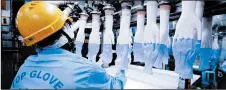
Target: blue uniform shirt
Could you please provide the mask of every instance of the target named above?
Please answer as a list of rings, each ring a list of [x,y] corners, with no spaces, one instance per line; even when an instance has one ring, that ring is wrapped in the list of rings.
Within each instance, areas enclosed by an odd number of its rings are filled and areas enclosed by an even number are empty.
[[[12,89],[20,89],[18,88],[25,89],[80,89],[84,88],[101,89],[123,89],[126,79],[124,74],[123,73],[119,73],[114,77],[111,76],[106,73],[105,70],[98,65],[84,58],[78,56],[70,52],[63,49],[57,48],[59,49],[46,49],[38,52],[38,53],[39,54],[30,56],[26,59],[24,63],[20,68],[12,83],[11,88]]]

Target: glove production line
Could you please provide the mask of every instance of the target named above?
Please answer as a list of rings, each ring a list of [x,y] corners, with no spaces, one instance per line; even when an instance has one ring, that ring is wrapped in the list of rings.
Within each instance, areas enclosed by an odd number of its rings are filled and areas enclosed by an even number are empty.
[[[74,48],[69,51],[75,54],[82,66],[67,66],[66,62],[55,63],[53,67],[64,69],[67,74],[73,72],[61,67],[64,65],[68,67],[78,67],[78,71],[89,69],[83,66],[82,60],[87,60],[91,61],[90,63],[84,62],[90,65],[91,69],[95,70],[96,72],[92,72],[93,76],[90,76],[90,83],[86,87],[106,89],[108,86],[105,82],[115,89],[226,89],[226,18],[225,1],[204,1],[164,0],[90,0],[78,1],[42,1],[55,6],[62,10],[63,14],[69,17],[70,24],[64,23],[63,30],[67,35],[60,37],[55,44],[43,48],[55,48],[63,46],[66,42]],[[27,64],[23,64],[25,59],[30,60],[30,65],[33,61],[40,59],[70,59],[71,54],[65,51],[61,51],[57,49],[47,50],[42,52],[38,49],[30,48],[25,48],[26,42],[20,34],[14,30],[7,31],[15,34],[9,37],[17,38],[17,41],[11,41],[19,43],[17,47],[20,52],[16,52],[17,56],[11,58],[17,60],[11,63],[6,62],[13,53],[4,53],[8,50],[4,49],[11,43],[5,43],[7,27],[2,25],[2,46],[2,77],[4,78],[1,83],[6,82],[1,86],[5,89],[9,88],[14,89],[23,85],[15,84],[19,82],[24,82],[29,79],[22,79],[31,71],[30,78],[38,78],[39,74],[43,75],[43,81],[54,80],[59,83],[53,84],[55,89],[59,89],[70,84],[71,80],[76,80],[80,78],[86,78],[81,73],[77,73],[65,80],[55,77],[58,73],[62,78],[61,72],[51,74],[40,71],[41,70],[33,71],[30,69],[24,69],[26,72],[18,70],[22,66],[35,68]],[[18,7],[18,11],[21,6],[32,1],[30,0],[26,0],[19,6],[9,6],[12,19],[18,14],[12,9]],[[55,52],[67,53],[69,54],[61,57],[56,54],[49,56],[45,54]],[[26,58],[31,55],[30,51],[34,51],[43,56],[37,59],[36,55]],[[87,88],[82,86],[83,79],[80,79],[76,88]],[[10,0],[8,5],[14,5],[20,1]],[[97,79],[99,78],[110,78],[109,81]],[[26,87],[32,87],[33,83],[28,83]],[[13,72],[11,76],[7,76],[9,71]],[[17,29],[14,23],[11,29]],[[10,65],[14,67],[11,69],[6,69]],[[42,63],[42,65],[46,65],[51,62]],[[105,71],[110,74],[105,76]],[[94,76],[99,71],[101,74]],[[98,65],[93,67],[91,63]],[[14,44],[10,46],[15,49]],[[50,77],[45,79],[45,75]],[[27,55],[24,54],[27,50]],[[50,69],[45,71],[52,71]],[[16,24],[18,22],[14,20]]]

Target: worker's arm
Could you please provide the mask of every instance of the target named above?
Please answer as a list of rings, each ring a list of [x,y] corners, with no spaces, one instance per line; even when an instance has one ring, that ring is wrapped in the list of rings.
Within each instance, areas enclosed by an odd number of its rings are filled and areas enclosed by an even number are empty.
[[[123,89],[126,82],[126,78],[124,72],[122,71],[116,74],[116,76],[114,77],[108,74],[107,73],[103,68],[97,65],[93,65],[95,66],[92,66],[88,80],[88,88],[104,89]]]

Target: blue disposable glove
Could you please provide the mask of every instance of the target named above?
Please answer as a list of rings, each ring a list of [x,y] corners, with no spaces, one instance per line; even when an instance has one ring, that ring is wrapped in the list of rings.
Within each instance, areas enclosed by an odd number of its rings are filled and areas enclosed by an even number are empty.
[[[197,40],[195,46],[195,51],[196,53],[194,54],[199,55],[201,46],[201,40]]]
[[[225,62],[221,65],[221,69],[226,73],[226,61],[223,61]]]
[[[210,69],[210,63],[209,63],[211,55],[211,48],[201,48],[200,51],[200,61],[199,70],[202,70],[200,71]]]
[[[212,55],[213,53],[212,57],[214,57],[211,59],[218,60],[220,55],[220,50],[218,49],[212,49]]]
[[[138,43],[136,41],[133,45],[134,61],[137,62],[144,62],[144,54],[143,56],[144,51],[142,45],[142,43]]]
[[[198,44],[195,48],[194,40],[192,39],[187,38],[189,39],[180,38],[182,39],[175,39],[173,43],[174,43],[173,48],[172,46],[173,51],[173,55],[175,59],[175,72],[180,74],[181,77],[187,79],[191,79],[192,77],[192,66],[196,58],[199,47],[199,46]]]
[[[122,86],[125,86],[125,85],[127,81],[127,79],[125,75],[125,70],[120,70],[117,74],[116,72],[115,78],[121,81],[122,81]],[[123,89],[124,87],[121,88]]]

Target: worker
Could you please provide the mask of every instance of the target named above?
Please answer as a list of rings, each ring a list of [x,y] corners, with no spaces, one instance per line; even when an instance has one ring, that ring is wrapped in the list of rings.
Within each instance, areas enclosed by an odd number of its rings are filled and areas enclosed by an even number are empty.
[[[12,82],[11,89],[80,89],[84,88],[101,89],[123,89],[126,82],[125,71],[119,71],[114,77],[106,73],[106,71],[98,65],[82,57],[80,57],[75,54],[71,52],[73,45],[73,39],[74,33],[70,33],[70,23],[72,19],[65,15],[60,9],[55,6],[51,4],[45,3],[41,1],[33,1],[25,4],[18,10],[16,21],[16,25],[25,42],[26,46],[35,46],[37,53],[36,55],[32,55],[28,57],[18,71],[13,81]]]

